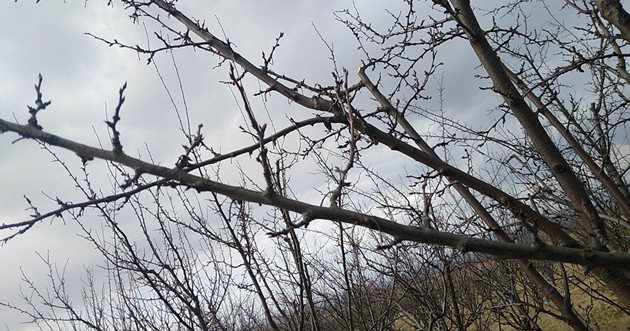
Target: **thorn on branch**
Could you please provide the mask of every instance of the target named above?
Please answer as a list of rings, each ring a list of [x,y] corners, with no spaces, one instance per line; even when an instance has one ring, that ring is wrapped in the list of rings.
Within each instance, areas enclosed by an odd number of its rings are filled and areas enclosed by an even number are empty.
[[[303,220],[297,223],[291,223],[288,227],[283,230],[274,232],[270,232],[266,233],[272,238],[275,238],[284,235],[286,235],[295,229],[302,227],[307,228],[311,221],[315,219],[311,213],[306,211],[303,215]]]
[[[33,127],[39,130],[41,130],[44,128],[38,124],[36,116],[38,112],[44,109],[50,105],[52,101],[42,101],[41,87],[43,80],[41,73],[38,76],[38,82],[35,86],[36,94],[37,96],[35,102],[35,107],[27,106],[31,116],[28,120],[28,124]]]
[[[465,241],[461,241],[457,246],[457,248],[462,252],[460,253],[465,254],[471,251],[470,250],[468,243]]]
[[[37,208],[32,202],[25,194],[23,197],[26,201],[29,206],[26,210],[30,210],[34,212],[33,213],[32,215],[29,215],[34,218],[40,217],[41,215]]]
[[[86,155],[82,155],[78,153],[77,152],[77,156],[80,158],[83,165],[84,166],[90,161],[94,160],[94,157],[92,156]]]
[[[376,248],[376,250],[385,250],[393,248],[394,246],[403,242],[403,239],[395,237],[393,241],[388,244],[382,245],[378,245]]]
[[[59,197],[55,197],[55,202],[62,208],[68,208],[68,207],[70,204],[61,200]],[[59,215],[61,215],[60,213]]]
[[[284,36],[284,32],[281,32],[279,36],[276,38],[275,43],[270,52],[269,56],[267,58],[264,52],[262,52],[262,55],[264,63],[263,67],[263,71],[267,72],[268,70],[269,65],[273,63],[273,57],[274,53],[279,46],[280,46],[279,42],[282,37]]]
[[[128,178],[121,186],[120,184],[120,188],[124,190],[128,188],[133,184],[138,182],[143,173],[141,170],[137,169],[136,170],[133,177]]]
[[[120,120],[120,112],[122,105],[125,101],[124,92],[127,86],[127,82],[125,82],[123,86],[119,90],[119,96],[118,103],[111,121],[105,121],[108,126],[112,131],[112,139],[113,152],[122,154],[123,150],[122,149],[122,145],[120,141],[120,133],[117,129],[116,126]]]
[[[203,124],[198,124],[197,131],[195,135],[189,137],[190,146],[185,145],[181,146],[184,148],[184,153],[181,155],[176,163],[176,168],[185,169],[189,167],[194,165],[190,163],[191,159],[190,155],[200,146],[208,147],[203,142],[204,138],[201,132],[202,128],[203,128]]]
[[[443,8],[444,9],[444,13],[449,14],[454,14],[454,12],[451,6],[447,0],[433,0],[434,5],[437,5]]]

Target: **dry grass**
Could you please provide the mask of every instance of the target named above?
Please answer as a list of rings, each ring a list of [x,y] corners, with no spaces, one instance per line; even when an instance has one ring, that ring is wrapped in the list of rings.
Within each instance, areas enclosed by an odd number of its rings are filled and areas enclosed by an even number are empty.
[[[608,331],[630,331],[630,315],[615,307],[601,300],[592,300],[591,295],[585,291],[573,285],[570,289],[572,295],[571,299],[575,308],[580,315],[589,317],[588,325],[595,330]],[[592,276],[586,276],[579,268],[575,267],[568,270],[569,275],[581,277],[584,282],[587,286],[587,289],[601,291],[600,293],[605,296],[614,299],[613,293],[609,290],[601,286],[599,282]],[[547,315],[541,319],[540,326],[545,330],[556,330],[560,331],[572,329],[557,319]]]
[[[615,298],[612,292],[601,285],[593,276],[585,275],[581,268],[577,267],[567,269],[568,277],[580,278],[584,283],[581,288],[575,285],[570,285],[571,296],[572,302],[579,315],[587,319],[588,324],[593,330],[610,331],[630,331],[630,315],[618,308],[602,300],[595,300],[589,292],[598,291],[602,296],[613,299]],[[550,315],[545,314],[540,316],[538,324],[543,330],[562,331],[566,330],[568,331],[573,330],[567,324]],[[404,331],[419,330],[412,325],[407,317],[401,317],[396,323],[397,330]],[[506,331],[517,330],[508,326],[500,325],[498,321],[492,330],[499,330]],[[550,311],[556,311],[551,305],[544,308]],[[483,314],[490,314],[489,310],[482,314],[481,318],[488,318]],[[474,326],[470,326],[467,330],[476,330]]]

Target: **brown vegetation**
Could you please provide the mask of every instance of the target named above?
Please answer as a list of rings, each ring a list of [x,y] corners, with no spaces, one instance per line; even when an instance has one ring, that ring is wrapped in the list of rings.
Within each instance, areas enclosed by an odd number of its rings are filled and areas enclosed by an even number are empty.
[[[0,225],[6,239],[16,240],[34,226],[62,215],[75,219],[85,230],[84,235],[105,258],[106,282],[89,276],[81,305],[74,305],[65,291],[63,279],[50,265],[51,291],[45,291],[28,281],[27,307],[8,302],[3,305],[20,310],[43,328],[151,330],[535,330],[565,327],[578,331],[621,327],[609,323],[612,318],[626,324],[630,315],[630,195],[628,187],[628,92],[628,16],[619,1],[566,1],[562,8],[544,2],[514,1],[489,9],[474,8],[468,0],[422,2],[404,1],[385,27],[370,24],[355,10],[336,12],[337,19],[355,36],[363,64],[357,71],[339,67],[331,44],[330,84],[274,71],[273,55],[281,51],[282,33],[260,61],[243,56],[231,41],[179,9],[181,2],[165,0],[119,0],[134,20],[158,24],[160,47],[149,48],[96,36],[102,42],[137,52],[150,61],[166,52],[194,50],[201,56],[216,56],[244,119],[238,130],[250,137],[252,143],[229,153],[218,153],[217,142],[205,141],[203,127],[179,124],[187,142],[173,166],[130,154],[119,125],[124,120],[126,84],[120,89],[116,109],[107,124],[112,146],[94,147],[50,133],[37,116],[53,107],[43,94],[41,75],[36,87],[36,101],[25,124],[0,119],[0,132],[39,142],[50,151],[60,148],[73,152],[83,161],[80,169],[66,169],[86,199],[72,203],[57,198],[58,209],[42,212],[28,199],[34,215],[26,221]],[[466,105],[465,111],[450,109],[438,74],[448,63],[449,52],[463,52],[478,59],[476,94],[481,93],[493,106]],[[91,164],[107,161],[115,186],[110,194],[91,186]],[[293,189],[310,164],[316,168],[318,203]],[[99,233],[81,223],[85,210],[98,214],[106,229]],[[371,156],[400,159],[403,165],[380,169],[366,160]],[[225,177],[220,170],[238,161],[257,167],[239,168],[240,180]],[[563,15],[579,15],[578,26],[568,27],[559,22]],[[138,222],[118,222],[120,213]],[[474,123],[473,117],[492,120]]]

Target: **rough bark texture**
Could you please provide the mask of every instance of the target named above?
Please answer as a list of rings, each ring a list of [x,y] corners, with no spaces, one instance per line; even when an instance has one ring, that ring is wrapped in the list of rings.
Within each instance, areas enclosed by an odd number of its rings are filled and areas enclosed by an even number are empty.
[[[615,26],[619,30],[621,38],[630,41],[630,15],[623,7],[620,0],[593,0],[597,6],[602,17]]]
[[[451,0],[459,24],[463,27],[472,47],[493,83],[495,89],[503,98],[530,138],[537,151],[545,161],[564,190],[573,207],[585,223],[590,226],[595,244],[591,249],[601,249],[601,242],[607,244],[607,233],[605,225],[598,215],[587,194],[584,187],[547,133],[534,112],[530,109],[505,70],[504,66],[488,42],[472,10],[468,0]],[[607,270],[597,272],[601,279],[614,289],[616,294],[626,307],[630,308],[630,279],[625,273],[620,271]],[[552,233],[547,233],[553,237]]]

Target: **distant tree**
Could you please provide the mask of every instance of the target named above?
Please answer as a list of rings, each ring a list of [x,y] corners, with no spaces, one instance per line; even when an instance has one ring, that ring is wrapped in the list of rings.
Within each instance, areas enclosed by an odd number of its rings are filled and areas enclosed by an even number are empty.
[[[57,210],[40,211],[32,201],[33,214],[29,220],[0,225],[8,241],[44,221],[65,215],[80,220],[85,209],[98,211],[107,229],[100,233],[85,229],[85,236],[105,257],[106,283],[88,276],[81,306],[73,304],[55,267],[50,265],[51,290],[43,291],[26,278],[31,306],[4,303],[29,315],[36,324],[52,329],[69,325],[79,329],[176,330],[330,330],[483,329],[500,324],[524,330],[538,330],[542,314],[555,317],[576,330],[588,330],[597,325],[588,311],[573,305],[571,295],[585,286],[584,279],[567,272],[568,264],[581,265],[603,285],[589,294],[592,301],[602,301],[630,314],[630,222],[628,104],[630,17],[619,1],[565,1],[563,6],[537,1],[513,1],[485,11],[464,0],[423,2],[403,1],[402,12],[390,13],[390,27],[374,26],[355,9],[334,13],[355,37],[364,64],[355,71],[337,67],[332,47],[331,85],[273,70],[273,56],[280,47],[281,35],[259,62],[243,57],[233,43],[179,9],[177,0],[119,0],[134,20],[158,23],[160,47],[148,48],[98,36],[105,44],[127,48],[151,60],[159,54],[183,48],[218,57],[245,119],[240,129],[252,138],[252,144],[228,153],[216,153],[217,142],[205,141],[202,126],[179,123],[187,141],[184,152],[170,166],[132,156],[117,125],[124,120],[125,85],[120,89],[118,103],[108,123],[112,145],[106,148],[90,146],[49,133],[36,115],[52,106],[44,94],[41,75],[36,85],[36,101],[25,124],[0,118],[0,131],[38,142],[50,151],[60,148],[74,152],[82,161],[83,181],[72,175],[86,200],[70,202],[57,198]],[[429,89],[445,65],[441,59],[456,43],[469,45],[482,67],[478,93],[497,99],[493,109],[466,109],[489,120],[484,124],[463,122],[444,102],[444,89]],[[305,164],[316,164],[327,189],[319,192],[321,204],[312,204],[292,190]],[[368,153],[404,157],[412,167],[394,169],[406,181],[398,183],[362,161]],[[106,161],[118,187],[108,195],[90,185],[91,164]],[[241,170],[238,186],[219,172],[233,161],[252,161],[259,163],[259,173]],[[257,107],[279,96],[290,104],[284,112],[267,112]],[[569,27],[561,23],[559,13],[580,16],[583,24]],[[123,224],[116,217],[124,212],[137,218],[137,225]],[[576,75],[588,82],[575,88],[569,81]],[[325,220],[330,226],[315,226]]]

